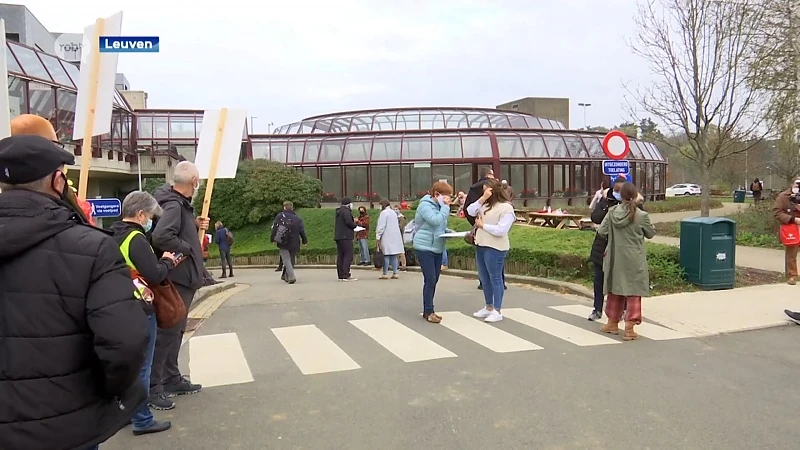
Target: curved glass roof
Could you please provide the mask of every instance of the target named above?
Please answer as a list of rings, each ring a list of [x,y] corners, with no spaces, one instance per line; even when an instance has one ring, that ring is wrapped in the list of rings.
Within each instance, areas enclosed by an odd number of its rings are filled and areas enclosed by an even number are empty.
[[[311,117],[304,120],[276,128],[272,134],[321,134],[405,130],[444,130],[483,129],[516,129],[561,130],[565,129],[564,125],[558,121],[537,117],[523,113],[479,108],[403,108],[344,112]]]
[[[41,52],[15,42],[7,41],[6,55],[7,59],[7,66],[9,74],[34,81],[50,84],[76,93],[79,81],[79,69],[76,65],[62,60],[55,56]],[[115,88],[114,97],[114,105],[129,112],[133,110],[121,94]]]
[[[251,137],[253,157],[298,165],[406,162],[425,161],[491,159],[493,155],[491,137],[487,132],[466,130],[448,132],[439,130],[428,132],[400,133],[318,137],[314,136],[292,137],[285,136]],[[596,134],[575,132],[495,131],[500,161],[578,159],[593,160],[606,159],[602,149],[602,134]],[[658,162],[665,161],[656,146],[650,143],[630,138],[631,150],[628,160]]]

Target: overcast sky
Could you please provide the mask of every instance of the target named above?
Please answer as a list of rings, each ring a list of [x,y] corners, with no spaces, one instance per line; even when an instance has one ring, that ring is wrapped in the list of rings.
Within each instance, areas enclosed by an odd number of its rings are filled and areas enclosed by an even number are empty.
[[[160,36],[160,54],[122,54],[118,70],[126,75],[133,89],[149,92],[149,108],[192,108],[245,107],[255,119],[255,131],[265,132],[270,121],[277,126],[313,115],[345,110],[411,106],[465,106],[490,107],[525,96],[571,98],[571,128],[583,127],[583,111],[576,103],[589,102],[587,124],[610,126],[627,119],[622,82],[646,83],[649,73],[646,65],[629,51],[624,38],[632,35],[630,27],[636,6],[634,0],[429,0],[282,0],[204,2],[183,0],[84,0],[66,3],[53,0],[28,0],[24,3],[51,32],[80,32],[97,18],[123,10],[123,35]]]

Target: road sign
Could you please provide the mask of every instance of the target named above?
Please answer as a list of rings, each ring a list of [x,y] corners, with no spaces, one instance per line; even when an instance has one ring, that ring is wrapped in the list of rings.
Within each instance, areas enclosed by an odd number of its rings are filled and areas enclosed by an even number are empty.
[[[91,206],[91,217],[119,217],[121,214],[121,203],[119,199],[113,198],[108,199],[87,199]]]
[[[626,174],[630,173],[630,165],[628,160],[604,160],[603,163],[603,174],[606,175],[614,176],[618,174]]]
[[[613,130],[608,132],[604,138],[602,144],[603,151],[608,158],[614,160],[621,160],[626,158],[630,150],[630,143],[628,138],[621,130]]]
[[[613,185],[617,178],[622,177],[626,178],[624,179],[629,183],[633,183],[632,176],[630,173],[628,173],[624,174],[610,175],[610,181],[612,185]]]

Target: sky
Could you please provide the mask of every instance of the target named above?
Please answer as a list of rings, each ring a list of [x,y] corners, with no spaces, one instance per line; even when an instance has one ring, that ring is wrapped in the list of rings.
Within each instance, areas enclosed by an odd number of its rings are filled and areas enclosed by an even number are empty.
[[[49,31],[79,33],[96,19],[123,10],[123,36],[160,36],[160,54],[120,54],[118,71],[125,74],[133,90],[148,91],[148,107],[206,109],[226,107],[247,109],[257,133],[314,115],[347,110],[415,106],[449,106],[492,107],[523,97],[568,97],[571,101],[570,128],[584,127],[584,116],[578,102],[591,103],[585,114],[587,126],[612,126],[629,119],[625,86],[645,85],[651,75],[645,62],[634,56],[627,44],[636,7],[635,0],[565,0],[558,2],[539,0],[281,0],[202,2],[184,0],[82,1],[66,4],[52,0],[27,0],[23,2]]]

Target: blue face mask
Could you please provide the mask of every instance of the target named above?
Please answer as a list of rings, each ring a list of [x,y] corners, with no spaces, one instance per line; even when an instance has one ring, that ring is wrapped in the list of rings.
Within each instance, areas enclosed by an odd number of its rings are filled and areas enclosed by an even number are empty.
[[[152,219],[148,219],[147,223],[143,226],[145,232],[149,232],[150,231],[152,227],[153,221]]]
[[[620,193],[618,192],[613,192],[613,197],[618,201],[622,201],[622,198]]]

